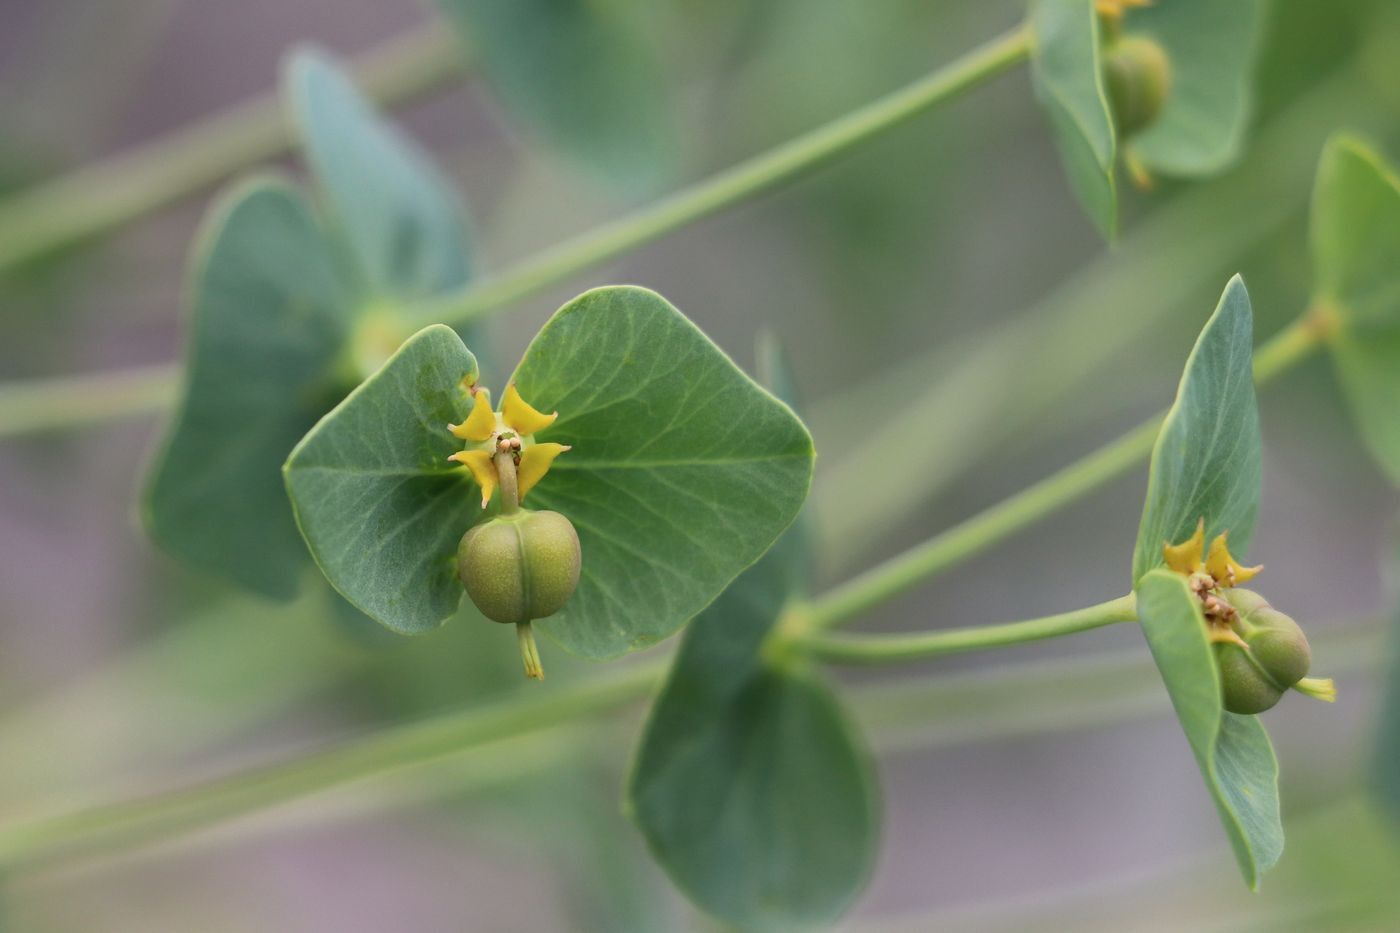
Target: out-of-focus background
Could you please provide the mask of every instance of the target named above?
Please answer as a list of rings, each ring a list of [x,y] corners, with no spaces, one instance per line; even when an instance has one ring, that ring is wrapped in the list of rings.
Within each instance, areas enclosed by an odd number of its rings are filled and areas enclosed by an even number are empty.
[[[1315,162],[1330,131],[1351,127],[1400,157],[1400,19],[1388,0],[1274,1],[1256,80],[1258,103],[1243,161],[1219,178],[1127,193],[1121,242],[1109,251],[1074,202],[1022,67],[786,188],[693,226],[500,316],[500,358],[509,361],[560,302],[591,285],[634,281],[662,292],[746,367],[759,328],[775,330],[791,355],[821,453],[813,501],[829,582],[927,536],[1090,450],[1169,401],[1186,352],[1230,273],[1245,274],[1263,339],[1293,319],[1310,295],[1305,216]],[[938,704],[883,704],[874,674],[845,678],[879,759],[886,817],[876,875],[844,924],[848,929],[1393,929],[1400,925],[1400,832],[1371,811],[1362,793],[1382,678],[1373,639],[1358,650],[1347,633],[1390,612],[1382,576],[1397,498],[1361,448],[1326,361],[1315,360],[1261,393],[1266,456],[1263,501],[1252,557],[1269,566],[1268,593],[1319,641],[1315,671],[1338,674],[1342,700],[1333,707],[1290,697],[1266,717],[1280,754],[1288,852],[1257,895],[1242,889],[1211,803],[1133,627],[921,667],[931,684],[977,684],[1043,658],[1138,657],[1141,673],[1085,667],[1081,703],[1054,703],[1005,675],[972,726]],[[337,625],[318,587],[290,606],[260,602],[187,570],[151,547],[132,517],[134,495],[159,419],[145,416],[77,431],[0,440],[0,823],[164,789],[523,688],[511,637],[464,621],[415,640]],[[657,930],[707,928],[651,862],[617,805],[641,709],[587,727],[518,741],[488,759],[466,754],[286,806],[178,842],[0,880],[0,924],[23,931],[502,930]],[[468,203],[493,270],[896,88],[1019,21],[1016,0],[794,0],[640,3],[620,4],[662,60],[677,133],[674,164],[643,184],[610,184],[515,126],[471,68],[393,112],[435,154]],[[17,189],[129,148],[274,87],[283,53],[306,39],[350,57],[437,17],[419,0],[45,0],[0,0],[0,191]],[[165,362],[178,357],[189,246],[210,191],[104,237],[0,274],[0,378],[11,380]],[[1039,615],[1109,598],[1124,591],[1146,475],[1143,470],[868,619],[869,628],[926,629]],[[845,424],[908,404],[904,444],[927,464],[920,490],[852,488],[841,469]],[[552,678],[591,671],[545,644]]]

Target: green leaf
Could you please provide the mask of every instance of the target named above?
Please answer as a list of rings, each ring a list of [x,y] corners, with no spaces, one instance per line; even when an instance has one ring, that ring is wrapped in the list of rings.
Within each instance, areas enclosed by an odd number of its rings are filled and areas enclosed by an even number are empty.
[[[455,553],[459,539],[480,515],[479,494],[447,458],[461,447],[445,427],[464,420],[469,406],[461,384],[476,381],[477,361],[452,329],[434,324],[415,334],[375,373],[318,422],[289,455],[283,472],[298,524],[314,558],[334,588],[353,605],[396,632],[412,635],[433,629],[456,611],[464,591],[456,576]]]
[[[151,536],[171,553],[265,595],[289,599],[307,558],[287,505],[278,468],[289,450],[341,392],[336,363],[349,331],[345,297],[334,262],[314,217],[294,190],[276,181],[257,180],[235,187],[210,213],[195,248],[192,313],[186,352],[186,381],[182,400],[149,476],[143,511]]]
[[[1207,787],[1216,804],[1244,878],[1251,888],[1257,888],[1260,875],[1277,863],[1284,845],[1278,798],[1278,765],[1268,736],[1259,718],[1224,712],[1219,677],[1199,603],[1182,576],[1161,567],[1142,576],[1136,589],[1139,621]]]
[[[1317,305],[1334,313],[1336,328],[1331,344],[1339,374],[1364,441],[1393,481],[1400,483],[1400,362],[1400,181],[1375,152],[1356,139],[1341,136],[1330,141],[1322,158],[1314,198],[1311,232]]]
[[[873,864],[879,822],[877,792],[868,755],[826,687],[805,673],[770,669],[760,658],[760,649],[793,588],[802,535],[790,533],[690,624],[671,672],[647,723],[628,784],[626,807],[662,867],[699,907],[740,929],[783,929],[828,923],[844,912],[861,888]]]
[[[295,124],[299,127],[307,159],[326,201],[327,212],[346,241],[367,294],[362,301],[422,298],[464,284],[469,277],[472,246],[464,219],[465,213],[451,186],[413,142],[380,117],[356,89],[342,67],[324,52],[303,47],[292,54],[286,68],[286,91]]]
[[[592,290],[563,306],[534,339],[513,377],[523,397],[541,411],[559,411],[559,419],[540,438],[571,445],[527,500],[528,507],[557,510],[572,520],[580,536],[584,561],[580,585],[565,609],[535,625],[574,653],[602,659],[647,646],[669,635],[709,604],[738,574],[757,560],[798,514],[810,483],[814,452],[809,434],[790,409],[751,381],[704,334],[659,295],[638,287],[612,287]]]
[[[1112,239],[1116,231],[1115,136],[1103,81],[1100,53],[1099,24],[1092,0],[1033,0],[1029,22],[1034,40],[1031,63],[1032,77],[1036,96],[1050,119],[1059,151],[1073,188],[1081,204],[1105,237]]]
[[[872,869],[879,823],[876,784],[869,755],[826,687],[804,674],[769,667],[762,658],[762,646],[792,597],[807,588],[812,554],[807,525],[799,518],[759,562],[750,568],[689,625],[671,671],[647,722],[628,783],[625,806],[661,865],[699,907],[743,929],[784,929],[832,921],[850,904]],[[757,360],[766,385],[790,400],[796,393],[778,342],[765,333],[758,341]]]
[[[629,191],[654,189],[672,173],[676,155],[675,135],[665,75],[656,56],[634,32],[622,6],[585,0],[438,0],[481,62],[507,110],[531,131],[611,185]]]
[[[1263,26],[1263,0],[1168,0],[1128,12],[1124,28],[1127,34],[1145,34],[1163,45],[1172,64],[1172,83],[1165,105],[1154,123],[1131,141],[1131,150],[1141,163],[1152,170],[1175,175],[1203,175],[1221,170],[1239,156],[1251,113],[1251,80]]]
[[[1133,581],[1163,562],[1162,545],[1179,543],[1190,537],[1203,517],[1208,539],[1228,530],[1231,550],[1238,557],[1247,551],[1257,507],[1260,478],[1261,443],[1252,372],[1252,314],[1248,293],[1237,275],[1229,281],[1217,307],[1203,329],[1187,361],[1176,398],[1159,433],[1152,455],[1147,495],[1133,559]]]

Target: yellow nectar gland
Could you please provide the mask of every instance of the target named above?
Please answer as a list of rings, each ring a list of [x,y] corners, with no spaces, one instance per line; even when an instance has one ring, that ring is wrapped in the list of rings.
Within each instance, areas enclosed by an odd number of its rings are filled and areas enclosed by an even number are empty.
[[[1263,566],[1245,567],[1236,562],[1228,549],[1228,530],[1213,538],[1208,551],[1205,546],[1205,521],[1201,518],[1191,538],[1177,545],[1164,543],[1163,554],[1168,568],[1187,577],[1190,588],[1201,600],[1205,617],[1210,624],[1210,639],[1214,641],[1244,644],[1242,638],[1230,627],[1237,611],[1217,594],[1219,590],[1232,588],[1250,580],[1263,570]]]
[[[447,458],[466,467],[482,491],[482,508],[486,507],[500,482],[494,458],[500,452],[513,452],[517,470],[518,496],[520,500],[540,481],[560,454],[569,450],[569,446],[551,442],[536,442],[533,436],[554,423],[559,413],[543,414],[524,401],[513,383],[507,387],[500,412],[493,410],[489,391],[474,385],[467,387],[474,400],[473,409],[464,423],[447,425],[448,432],[467,443],[464,449]]]

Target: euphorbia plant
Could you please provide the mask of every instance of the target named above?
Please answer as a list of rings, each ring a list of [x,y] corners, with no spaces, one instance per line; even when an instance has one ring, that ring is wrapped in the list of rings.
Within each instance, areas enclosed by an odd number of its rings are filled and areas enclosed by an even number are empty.
[[[1396,256],[1400,254],[1400,186],[1363,144],[1342,138],[1325,153],[1314,213],[1316,294],[1303,317],[1254,353],[1252,311],[1241,279],[1232,279],[1188,359],[1173,408],[1120,440],[942,533],[826,591],[817,591],[803,509],[814,451],[772,344],[760,354],[763,389],[659,294],[629,285],[594,289],[569,302],[541,329],[509,376],[486,351],[475,318],[560,277],[785,179],[1028,55],[1075,189],[1106,232],[1116,225],[1116,167],[1189,176],[1222,167],[1239,144],[1259,3],[1038,1],[1027,25],[917,87],[483,286],[471,283],[470,238],[447,185],[409,142],[377,118],[325,57],[303,52],[289,67],[289,85],[321,198],[313,205],[285,182],[247,182],[217,209],[197,261],[187,393],[150,488],[151,529],[172,551],[272,596],[290,595],[310,556],[345,602],[401,635],[428,635],[470,603],[488,620],[516,626],[527,675],[543,675],[535,628],[575,655],[606,661],[685,632],[673,656],[361,741],[329,753],[128,810],[0,835],[0,867],[8,870],[90,836],[141,841],[345,780],[603,710],[661,686],[626,784],[626,808],[666,873],[706,912],[742,928],[788,928],[832,921],[853,901],[873,868],[880,818],[873,761],[822,665],[893,663],[1021,643],[1138,621],[1250,885],[1282,852],[1276,761],[1259,716],[1293,690],[1330,700],[1331,682],[1308,677],[1312,651],[1300,626],[1266,601],[1257,568],[1244,565],[1257,504],[1261,444],[1253,389],[1325,344],[1332,348],[1366,438],[1390,473],[1396,472]],[[1075,610],[1003,624],[899,635],[833,634],[894,596],[956,565],[1150,458],[1149,490],[1131,563],[1131,592]],[[830,453],[856,458],[873,482],[890,482],[897,453],[867,442],[872,419],[903,424],[893,404],[852,422]],[[512,6],[460,2],[501,26],[501,36],[520,26]],[[500,79],[507,94],[529,75]]]

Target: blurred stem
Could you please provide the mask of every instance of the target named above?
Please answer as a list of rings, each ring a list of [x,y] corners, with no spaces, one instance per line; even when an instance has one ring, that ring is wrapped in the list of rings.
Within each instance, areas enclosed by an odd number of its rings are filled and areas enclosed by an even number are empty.
[[[597,228],[541,254],[483,286],[428,302],[414,312],[425,323],[462,322],[484,315],[590,267],[801,175],[1022,61],[1028,55],[1029,35],[1023,27],[1010,31],[909,86],[629,216]],[[169,139],[0,203],[0,268],[91,233],[99,232],[195,189],[244,163],[279,152],[287,143],[274,99],[260,100],[176,137],[177,145]],[[123,374],[0,386],[0,437],[48,428],[68,427],[93,422],[73,405],[90,389],[122,381]],[[453,45],[432,30],[400,39],[365,68],[365,82],[377,79],[380,100],[403,97],[436,83],[454,70]],[[172,401],[176,382],[172,372],[164,385],[148,382],[145,393],[101,418],[160,410]],[[416,72],[406,73],[393,63],[417,51]],[[5,402],[7,396],[33,406],[31,412]],[[136,372],[133,382],[155,374]]]
[[[489,706],[441,715],[411,725],[395,727],[281,764],[243,772],[155,797],[104,806],[0,829],[0,871],[13,873],[176,838],[233,818],[391,771],[441,760],[472,748],[594,716],[644,697],[662,680],[665,660],[561,687],[548,693],[509,697]],[[937,679],[918,677],[856,689],[851,698],[864,726],[885,729],[913,726],[919,734],[895,739],[893,744],[927,747],[967,740],[1046,732],[1129,720],[1166,707],[1165,697],[1141,651],[1088,659],[1033,661],[991,671],[956,673]],[[1383,656],[1383,621],[1319,628],[1312,647],[1337,674],[1374,666]],[[514,753],[511,746],[482,750],[481,757]],[[1104,696],[1123,697],[1125,702],[1104,703]]]
[[[1027,28],[1017,27],[909,85],[799,137],[674,194],[660,202],[553,247],[484,284],[431,300],[415,311],[415,319],[425,324],[443,322],[461,325],[563,281],[578,272],[618,256],[684,226],[794,179],[1010,68],[1028,57],[1031,40]]]
[[[848,580],[799,610],[808,630],[818,632],[844,624],[872,608],[981,553],[997,543],[1043,519],[1129,471],[1150,455],[1164,415],[1164,411],[1085,457],[1016,494],[916,546]],[[1312,309],[1260,348],[1255,355],[1255,381],[1262,386],[1306,357],[1328,337],[1332,316],[1327,311]]]
[[[146,799],[114,804],[0,829],[0,868],[3,872],[145,844],[186,834],[228,819],[411,764],[419,764],[489,743],[604,712],[645,696],[660,679],[664,663],[631,666],[607,677],[577,682],[551,692],[509,697],[490,705],[440,716],[356,739],[276,765],[248,771]]]
[[[246,166],[278,156],[289,149],[293,141],[291,128],[284,120],[277,93],[271,91],[130,150],[37,185],[0,200],[0,272],[110,230],[210,186]],[[398,36],[356,58],[353,67],[359,84],[370,97],[386,105],[409,99],[462,72],[467,57],[448,28],[436,20],[424,28]]]
[[[875,665],[906,662],[1043,640],[1090,630],[1115,623],[1136,621],[1135,597],[1128,595],[1078,610],[1018,622],[903,635],[836,635],[819,633],[805,638],[798,638],[796,647],[806,655],[827,662],[852,665]]]
[[[180,378],[179,367],[174,364],[161,364],[112,372],[0,384],[0,438],[39,431],[68,429],[100,423],[106,420],[162,410],[170,403]]]
[[[1036,303],[994,327],[911,354],[819,401],[807,418],[820,447],[871,408],[901,398],[901,417],[863,426],[861,449],[842,457],[839,447],[827,449],[812,492],[823,563],[834,578],[858,564],[891,530],[990,457],[1033,438],[1051,436],[1067,422],[1078,422],[1098,407],[1068,403],[1070,396],[1152,338],[1203,292],[1238,270],[1242,257],[1302,218],[1323,140],[1341,123],[1384,141],[1394,137],[1394,120],[1358,67],[1348,66],[1331,75],[1270,121],[1252,143],[1245,162],[1211,180],[1198,180],[1135,224],[1111,251],[1101,253]],[[897,446],[901,452],[898,472],[882,484],[863,483],[868,450]],[[844,494],[861,484],[862,496]]]

